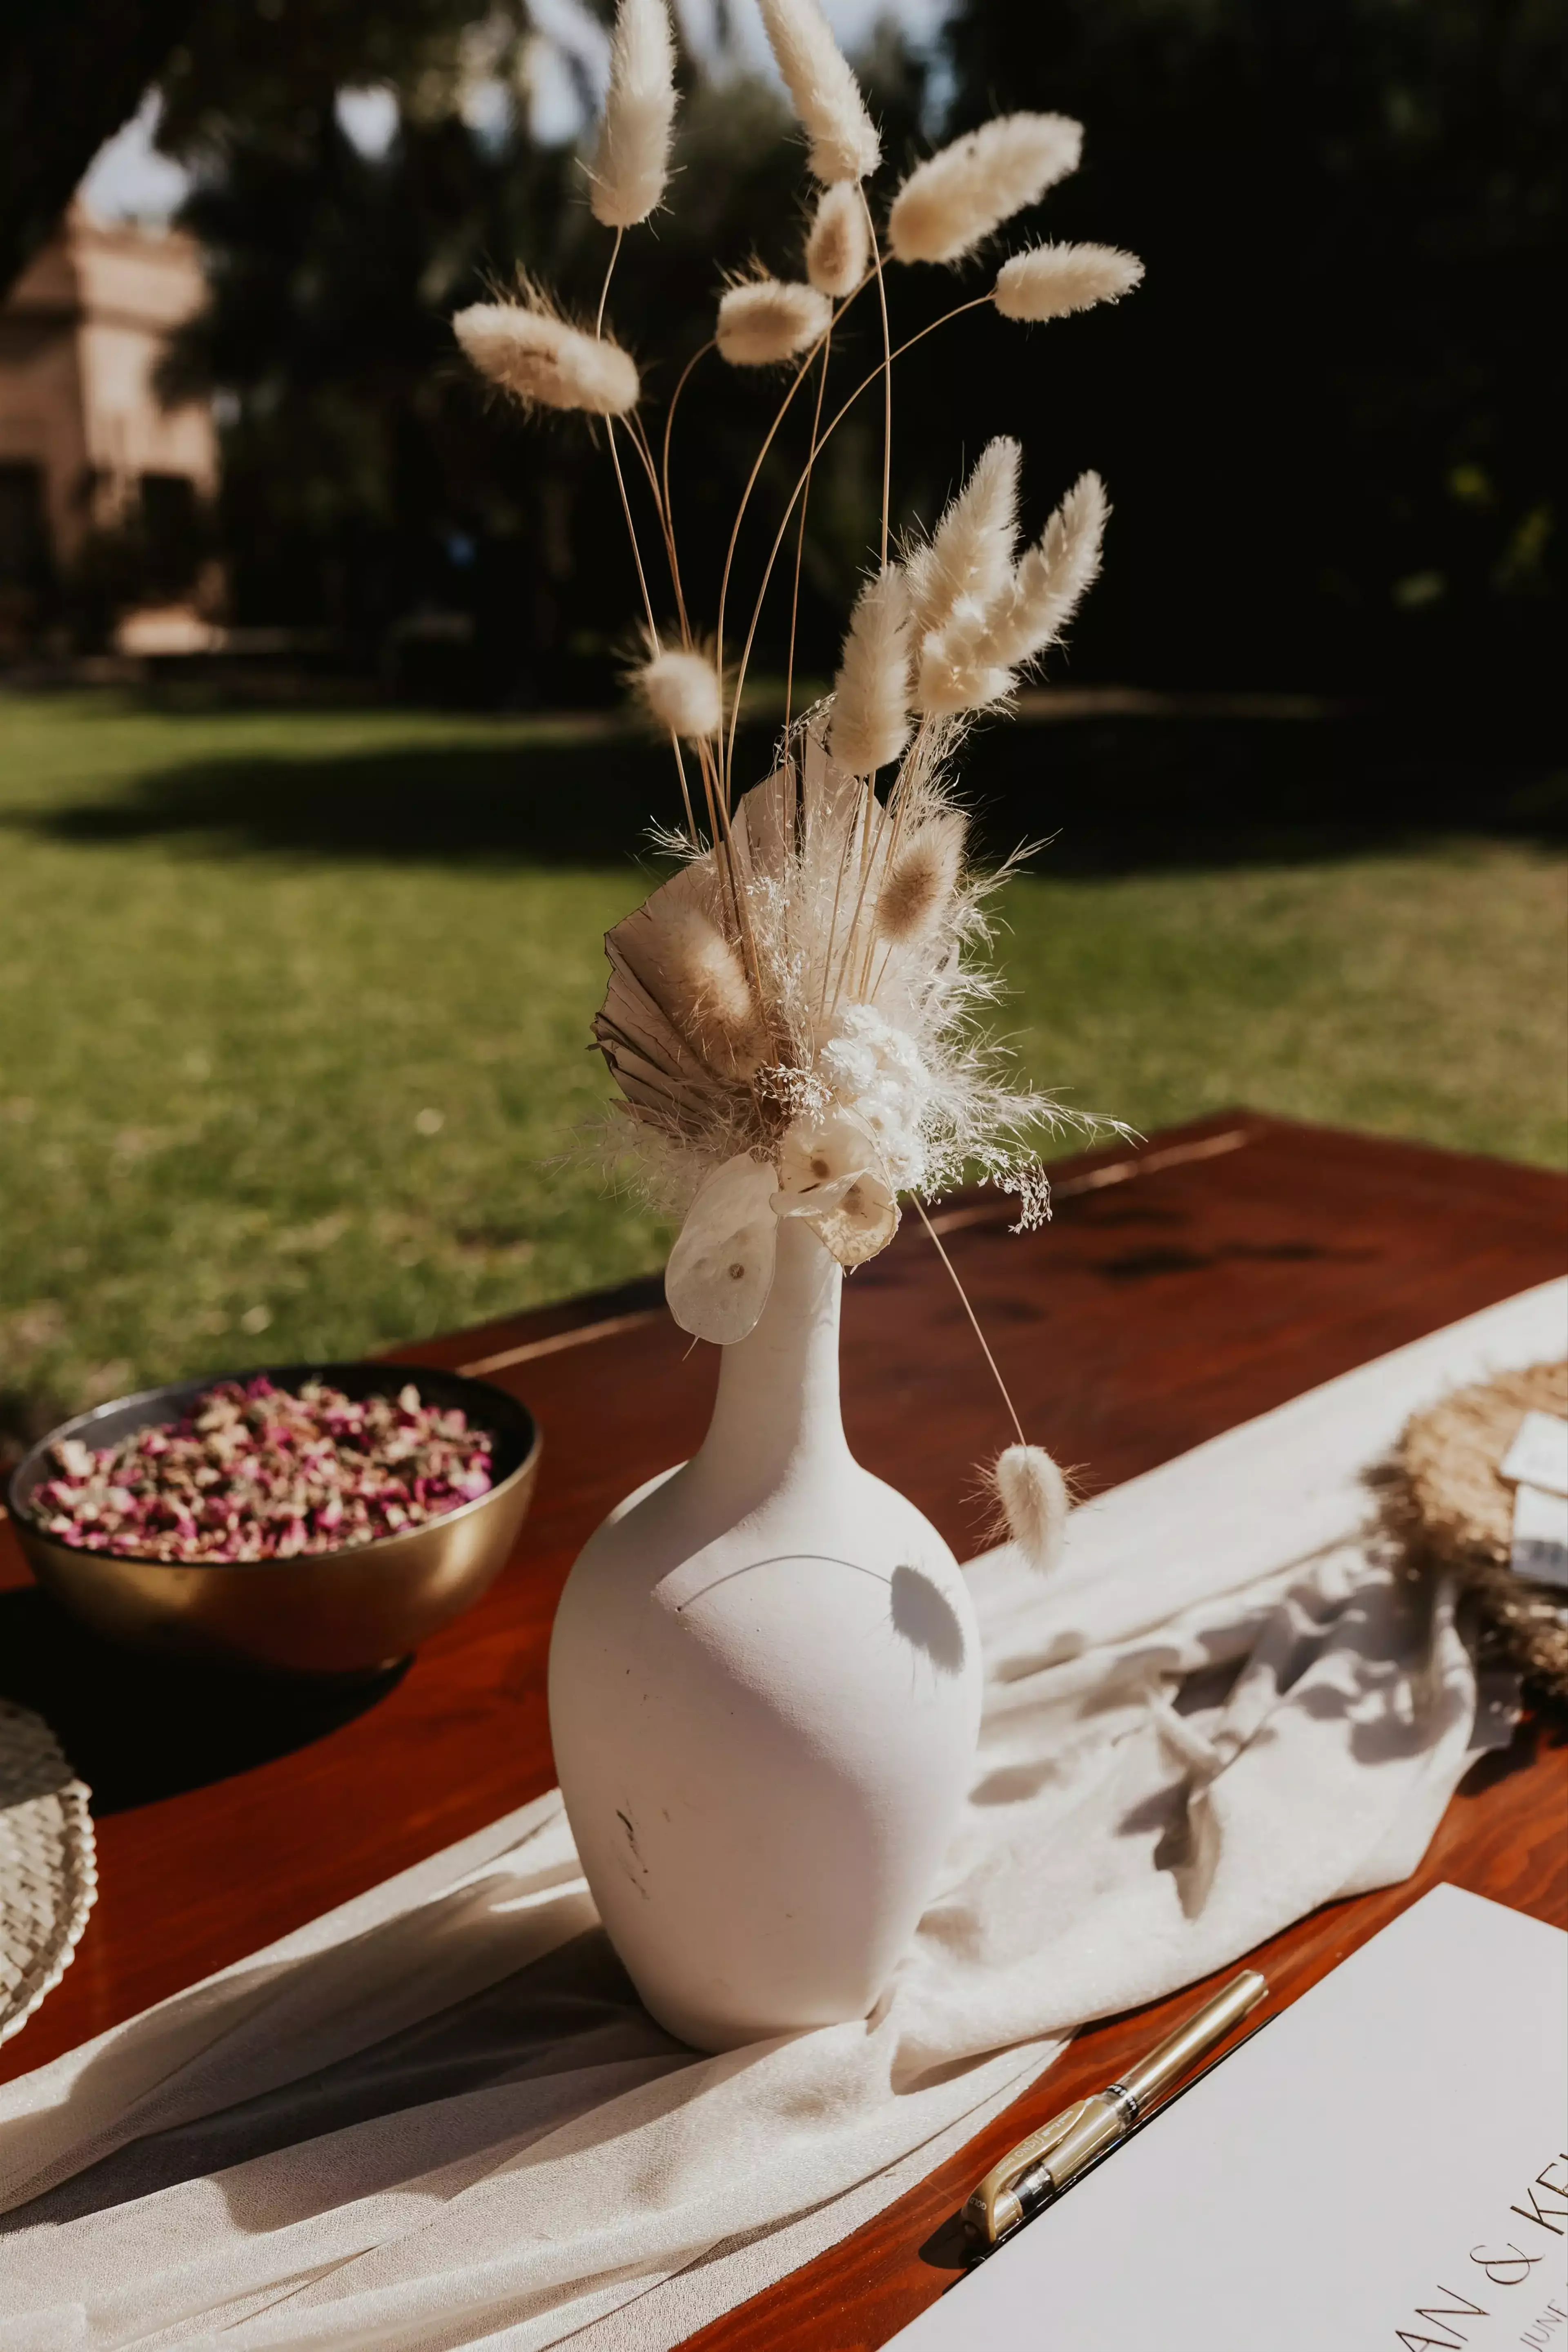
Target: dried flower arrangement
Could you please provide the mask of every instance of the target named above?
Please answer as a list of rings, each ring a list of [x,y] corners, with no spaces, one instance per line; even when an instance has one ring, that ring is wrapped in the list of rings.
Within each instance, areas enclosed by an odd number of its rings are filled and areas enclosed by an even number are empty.
[[[113,1445],[96,1449],[69,1437],[52,1447],[52,1475],[36,1491],[32,1507],[44,1532],[75,1548],[118,1557],[178,1562],[283,1559],[358,1547],[444,1516],[491,1491],[493,1440],[459,1409],[427,1405],[411,1382],[393,1398],[377,1395],[357,1402],[320,1381],[306,1381],[295,1394],[260,1374],[246,1382],[219,1382],[177,1423],[140,1429]]]
[[[885,282],[893,266],[960,265],[1078,165],[1082,132],[1064,117],[1020,112],[989,121],[915,166],[894,195],[879,236],[865,186],[883,163],[878,131],[816,0],[760,0],[766,31],[809,145],[816,194],[799,282],[746,274],[721,292],[712,340],[688,362],[669,401],[656,455],[635,361],[606,331],[608,299],[626,231],[645,221],[664,198],[675,109],[674,43],[666,0],[618,0],[607,106],[588,177],[592,213],[614,236],[593,325],[570,323],[538,287],[459,312],[454,331],[475,368],[519,404],[602,418],[642,587],[645,646],[631,684],[648,718],[671,737],[685,824],[661,840],[680,868],[607,938],[612,980],[595,1034],[620,1089],[648,1188],[686,1213],[667,1271],[668,1302],[683,1328],[720,1343],[744,1338],[768,1301],[780,1218],[803,1217],[846,1268],[863,1263],[894,1237],[902,1192],[916,1204],[971,1168],[1017,1192],[1022,1226],[1048,1214],[1048,1191],[1029,1137],[1064,1117],[1055,1100],[1009,1082],[976,1017],[998,992],[984,901],[1000,877],[973,866],[949,763],[972,713],[1007,706],[1020,679],[1058,643],[1097,571],[1108,504],[1092,472],[1067,493],[1037,543],[1018,551],[1019,444],[993,439],[930,533],[889,554],[894,362],[926,332],[988,302],[1013,321],[1046,321],[1125,295],[1143,276],[1134,257],[1104,246],[1043,243],[1003,259],[989,287],[894,349]],[[795,522],[790,688],[806,508],[815,463],[846,413],[879,381],[884,394],[881,549],[852,610],[832,695],[784,727],[775,772],[737,797],[734,763],[740,700],[768,586]],[[732,367],[791,371],[734,522],[712,639],[695,629],[684,590],[670,488],[671,434],[685,381],[709,352]],[[798,392],[817,373],[809,454],[778,528],[733,676],[727,659],[727,602],[737,540],[763,462]],[[1066,1512],[1066,1486],[1048,1454],[1028,1444],[1008,1401],[1017,1437],[988,1475],[1012,1537],[1042,1566],[1053,1555]],[[873,288],[881,318],[882,361],[824,423],[824,398],[834,337],[847,310]],[[622,463],[622,436],[647,485],[675,617],[661,625]]]

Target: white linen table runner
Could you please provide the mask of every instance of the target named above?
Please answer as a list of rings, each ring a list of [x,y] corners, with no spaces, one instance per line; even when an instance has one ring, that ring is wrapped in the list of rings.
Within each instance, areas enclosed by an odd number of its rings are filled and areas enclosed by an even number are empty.
[[[1099,1498],[1074,1514],[1064,1567],[1042,1580],[1004,1549],[971,1567],[989,1675],[980,1753],[965,1819],[921,1931],[873,2017],[704,2058],[671,2041],[642,2011],[599,1928],[555,1792],[0,2092],[0,2352],[207,2345],[254,2352],[531,2352],[569,2340],[587,2352],[660,2352],[858,2226],[967,2138],[1047,2066],[1077,2024],[1151,2000],[1227,1963],[1328,1899],[1396,1881],[1415,1868],[1474,1748],[1507,1738],[1511,1716],[1496,1692],[1481,1702],[1448,1594],[1402,1584],[1378,1559],[1366,1478],[1413,1412],[1457,1383],[1563,1353],[1568,1281],[1542,1286],[1338,1379]]]

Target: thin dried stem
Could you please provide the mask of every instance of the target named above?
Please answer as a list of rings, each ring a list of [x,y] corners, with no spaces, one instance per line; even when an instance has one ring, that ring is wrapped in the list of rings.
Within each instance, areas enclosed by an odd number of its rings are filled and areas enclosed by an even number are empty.
[[[737,676],[734,704],[737,709],[751,653],[772,571],[798,500],[804,495],[813,466],[821,451],[862,393],[884,373],[881,362],[845,400],[816,442],[783,513],[765,569]],[[967,311],[991,300],[988,294],[957,306],[908,339],[890,354],[889,365],[930,333]]]
[[[676,596],[687,643],[690,638],[685,621],[683,595],[674,552],[674,546],[672,500],[669,474],[672,430],[676,408],[688,380],[700,360],[717,347],[715,339],[710,338],[688,361],[678,380],[666,411],[663,440],[661,475],[664,510],[668,520]]]
[[[630,439],[643,467],[660,525],[674,598],[683,646],[690,650],[694,642],[686,614],[673,523],[653,462],[652,452],[640,420],[632,415],[624,420]]]
[[[602,284],[596,318],[595,331],[596,337],[601,337],[604,315],[611,281],[620,252],[624,233],[622,228],[617,226]]]
[[[803,356],[759,450],[738,506],[727,549],[719,593],[716,635],[716,665],[722,680],[725,624],[727,592],[738,536],[751,496],[768,453],[803,379],[819,354],[830,343],[834,328],[869,281],[869,273],[839,307],[824,333]],[[740,688],[737,680],[727,744],[724,772],[727,797],[731,784],[734,746],[740,706]],[[754,639],[761,610],[761,596],[754,606],[747,640],[747,654]]]
[[[1028,1444],[1018,1412],[965,1289],[940,1239],[917,1195],[914,1195],[915,1204],[928,1234],[952,1281],[998,1389],[1020,1445]]]
[[[863,184],[859,190],[874,265],[880,306],[883,352],[884,404],[880,567],[886,570],[890,516],[891,460],[893,421],[890,329],[882,256]]]
[[[792,588],[784,721],[784,733],[787,739],[791,720],[793,680],[797,637],[799,601],[802,566],[811,457],[808,457],[808,488],[801,497]],[[813,457],[816,448],[828,377],[831,353],[831,331],[822,347],[822,361],[812,422],[810,448]]]
[[[640,547],[632,514],[616,443],[614,420],[606,418],[609,446],[643,603],[652,651],[656,655],[661,647],[650,593],[643,568]]]
[[[685,821],[687,836],[695,850],[699,844],[679,738],[673,729],[669,736],[676,764]]]

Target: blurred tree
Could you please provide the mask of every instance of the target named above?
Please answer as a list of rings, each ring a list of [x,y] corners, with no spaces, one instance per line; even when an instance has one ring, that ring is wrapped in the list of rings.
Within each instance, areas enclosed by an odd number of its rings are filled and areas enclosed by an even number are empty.
[[[1023,433],[1033,523],[1084,465],[1104,472],[1117,509],[1108,567],[1061,675],[1169,684],[1368,688],[1426,681],[1514,699],[1542,680],[1563,605],[1560,425],[1568,383],[1543,324],[1563,258],[1562,0],[959,0],[946,34],[944,121],[932,121],[922,69],[885,30],[864,63],[892,167],[998,108],[1061,108],[1088,125],[1085,167],[1009,237],[1047,234],[1124,243],[1147,259],[1148,283],[1119,308],[1025,332],[984,311],[925,342],[902,367],[894,481],[899,520],[928,519],[990,432]],[[195,172],[188,218],[208,249],[213,304],[172,357],[172,378],[218,394],[225,434],[224,528],[239,618],[324,624],[360,650],[445,646],[452,691],[553,699],[602,690],[638,600],[604,450],[577,420],[529,425],[484,402],[453,352],[449,314],[521,266],[591,310],[606,253],[571,153],[529,134],[533,31],[519,0],[205,0],[165,75],[162,138]],[[755,252],[776,268],[798,268],[802,181],[798,140],[769,93],[727,59],[703,72],[691,56],[672,208],[633,239],[611,302],[616,330],[645,358],[654,407],[709,331],[720,274]],[[694,604],[711,611],[731,515],[778,388],[704,361],[685,394],[674,465]],[[879,422],[869,400],[835,440],[812,496],[802,614],[805,659],[821,672],[871,536]],[[802,401],[764,467],[737,562],[742,610],[801,452]],[[891,273],[896,333],[987,284],[987,259],[967,270]],[[387,143],[371,153],[347,134],[341,92],[371,84],[385,92]],[[864,302],[834,377],[845,388],[875,355],[874,319]],[[775,595],[761,649],[777,660],[788,594]]]
[[[224,514],[237,618],[328,625],[366,662],[392,642],[401,663],[441,664],[454,691],[517,699],[602,695],[639,610],[635,578],[603,441],[576,419],[524,421],[489,401],[455,352],[450,314],[519,270],[539,277],[580,312],[595,304],[610,243],[588,212],[580,164],[570,148],[538,146],[528,129],[526,34],[490,18],[459,28],[443,58],[427,45],[383,87],[396,104],[384,149],[369,154],[349,135],[333,98],[342,59],[310,47],[295,81],[271,58],[255,97],[240,44],[193,59],[172,87],[162,137],[194,171],[184,218],[208,253],[211,306],[172,348],[164,374],[170,393],[215,392],[225,436]],[[804,199],[799,142],[779,100],[746,75],[704,78],[688,57],[673,207],[636,237],[618,273],[610,315],[632,349],[659,356],[646,375],[655,403],[708,336],[723,272],[755,253],[783,271],[798,271]],[[777,376],[737,375],[711,357],[693,373],[673,454],[685,572],[701,611],[714,608],[731,518],[780,389]],[[827,660],[871,530],[874,445],[858,423],[838,438],[816,494],[802,614],[806,649]],[[741,590],[755,577],[802,456],[810,413],[803,399],[767,465],[736,576]],[[908,142],[920,112],[920,76],[896,43],[883,40],[872,62],[882,110]],[[874,319],[868,314],[839,362],[845,383],[873,359]],[[776,654],[789,595],[782,575],[766,648]],[[474,632],[467,653],[453,652],[448,623],[466,614]],[[673,601],[655,583],[662,618]]]
[[[0,298],[50,233],[99,146],[130,118],[195,9],[195,0],[8,0],[0,16]],[[92,70],[82,70],[83,58],[92,59]]]
[[[1050,203],[1051,231],[1127,244],[1148,262],[1147,285],[1121,310],[1031,337],[1007,408],[1051,419],[1045,441],[1065,466],[1101,465],[1119,509],[1106,581],[1093,600],[1078,655],[1166,681],[1385,684],[1397,677],[1541,683],[1563,609],[1562,432],[1568,382],[1545,289],[1564,279],[1564,0],[1057,0],[1024,10],[1006,0],[965,0],[948,33],[958,127],[1005,105],[1060,108],[1088,125],[1084,167]]]

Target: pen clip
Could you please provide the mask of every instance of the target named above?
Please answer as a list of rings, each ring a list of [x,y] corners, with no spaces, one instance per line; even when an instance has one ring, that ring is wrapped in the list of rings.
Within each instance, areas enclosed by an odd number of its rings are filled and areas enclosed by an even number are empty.
[[[995,2244],[999,2234],[996,2205],[1021,2176],[1064,2140],[1096,2101],[1091,2096],[1072,2104],[1009,2151],[977,2185],[966,2204],[966,2217],[986,2245]]]

